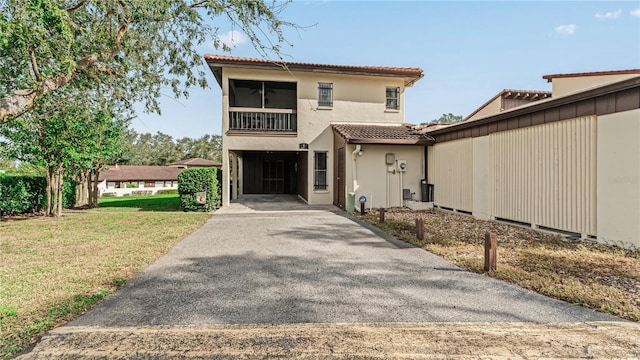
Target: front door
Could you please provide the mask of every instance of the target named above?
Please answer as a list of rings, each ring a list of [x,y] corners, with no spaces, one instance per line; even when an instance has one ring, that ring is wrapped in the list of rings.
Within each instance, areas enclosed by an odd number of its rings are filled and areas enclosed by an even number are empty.
[[[334,172],[336,176],[334,180],[334,199],[333,204],[341,209],[345,209],[345,151],[344,147],[338,149],[335,153],[336,158],[334,160]]]

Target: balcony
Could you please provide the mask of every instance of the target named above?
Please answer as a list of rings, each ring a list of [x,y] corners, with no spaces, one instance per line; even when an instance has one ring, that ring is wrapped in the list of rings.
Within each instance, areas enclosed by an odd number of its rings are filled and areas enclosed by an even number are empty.
[[[290,109],[275,109],[230,107],[229,112],[229,132],[256,132],[280,134],[289,133],[295,133],[297,130],[297,117],[296,110]]]

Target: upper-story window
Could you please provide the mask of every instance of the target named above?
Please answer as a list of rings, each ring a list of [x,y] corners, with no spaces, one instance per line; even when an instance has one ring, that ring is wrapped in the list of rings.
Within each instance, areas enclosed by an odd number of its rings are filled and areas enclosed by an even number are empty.
[[[283,82],[250,80],[243,80],[229,79],[229,107],[259,108],[272,109],[291,109],[295,110],[297,107],[297,84],[293,82]]]
[[[398,87],[387,87],[386,90],[386,109],[393,110],[399,110],[399,100],[400,88]]]
[[[333,83],[318,83],[318,106],[323,107],[333,107]]]

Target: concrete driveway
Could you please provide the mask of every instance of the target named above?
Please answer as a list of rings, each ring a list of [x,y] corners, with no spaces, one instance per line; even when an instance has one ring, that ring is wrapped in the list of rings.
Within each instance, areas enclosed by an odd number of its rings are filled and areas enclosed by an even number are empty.
[[[201,228],[185,239],[119,291],[83,316],[65,326],[115,326],[246,324],[435,322],[516,322],[563,323],[594,321],[615,321],[619,319],[536,294],[486,276],[466,272],[431,254],[384,235],[331,206],[310,208],[293,198],[246,197],[244,202],[235,203],[219,211]]]

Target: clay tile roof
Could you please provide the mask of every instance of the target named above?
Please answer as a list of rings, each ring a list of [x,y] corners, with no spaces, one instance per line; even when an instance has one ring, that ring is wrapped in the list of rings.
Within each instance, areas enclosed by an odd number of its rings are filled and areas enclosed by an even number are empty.
[[[380,76],[384,76],[401,77],[406,78],[405,85],[410,86],[424,76],[422,68],[408,67],[368,66],[338,65],[297,62],[290,62],[251,58],[245,58],[221,55],[207,54],[203,56],[211,68],[218,65],[255,68],[287,69],[293,71],[304,71],[354,74]]]
[[[201,158],[189,158],[191,159],[187,159],[175,162],[168,164],[170,166],[178,166],[182,165],[194,167],[220,167],[222,164],[219,162]]]
[[[588,76],[592,76],[615,75],[636,74],[640,75],[640,69],[630,69],[626,70],[603,71],[595,72],[570,73],[564,74],[556,74],[546,75],[542,77],[548,81],[546,82],[551,82],[555,78],[581,77]]]
[[[123,165],[110,165],[108,169],[99,173],[99,181],[107,180],[108,181],[176,181],[179,173],[184,169],[178,167],[158,166]]]
[[[421,133],[406,126],[374,125],[335,124],[332,125],[333,130],[350,144],[374,144],[407,145],[424,145],[433,144],[435,141],[431,136]]]

